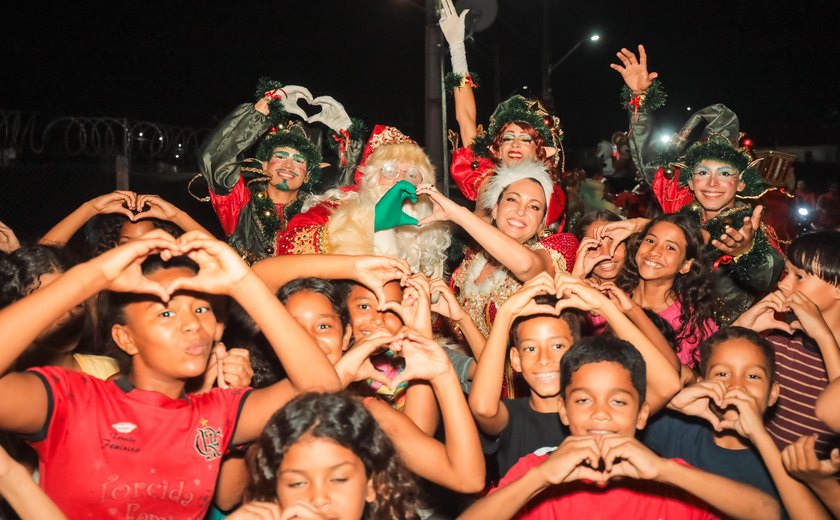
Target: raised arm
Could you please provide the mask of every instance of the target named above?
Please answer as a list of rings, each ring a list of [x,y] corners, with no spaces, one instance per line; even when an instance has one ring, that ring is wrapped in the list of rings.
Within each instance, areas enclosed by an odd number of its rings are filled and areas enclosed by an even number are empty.
[[[725,394],[721,403],[721,408],[733,406],[739,411],[737,420],[721,420],[720,428],[734,430],[740,435],[749,439],[761,456],[766,468],[770,474],[786,509],[792,520],[818,519],[829,518],[819,501],[803,483],[793,478],[785,469],[781,453],[765,427],[756,399],[750,394],[740,389],[732,388]]]
[[[629,143],[633,159],[639,172],[643,173],[647,183],[652,184],[657,168],[650,160],[649,150],[653,137],[653,126],[649,113],[656,108],[657,103],[649,97],[651,87],[658,76],[656,72],[648,72],[647,55],[643,45],[638,45],[638,57],[630,50],[623,48],[616,54],[621,64],[611,64],[610,67],[621,74],[628,91],[628,107],[630,114],[630,122]]]
[[[836,448],[832,450],[829,460],[819,460],[815,450],[816,435],[802,437],[793,444],[786,447],[782,453],[782,460],[785,467],[790,474],[798,480],[805,483],[817,496],[835,518],[840,518],[840,482],[836,479],[840,469],[840,449]]]
[[[502,387],[505,363],[508,353],[508,340],[511,326],[518,316],[546,312],[554,315],[553,306],[537,304],[534,300],[536,296],[554,293],[553,279],[544,273],[526,283],[504,303],[498,311],[480,360],[478,362],[469,398],[470,409],[481,431],[492,436],[498,435],[507,427],[509,419],[508,409],[500,399]]]
[[[829,327],[816,304],[799,290],[789,296],[785,302],[795,314],[798,321],[791,324],[795,328],[803,330],[808,336],[815,340],[820,350],[826,369],[828,381],[832,381],[840,378],[840,350],[834,333]]]
[[[655,346],[662,356],[664,356],[675,369],[680,370],[680,360],[669,343],[660,330],[647,315],[642,307],[632,300],[627,293],[622,290],[612,282],[605,282],[598,287],[608,294],[611,301],[616,304],[651,343]]]
[[[428,195],[434,205],[433,215],[420,220],[419,226],[441,220],[450,220],[465,230],[472,238],[476,240],[485,251],[507,269],[521,282],[528,281],[542,272],[554,275],[554,264],[549,253],[544,250],[532,250],[474,214],[466,208],[455,203],[439,192],[434,186],[424,185],[417,188],[417,195]]]
[[[412,331],[408,331],[397,350],[402,352],[406,359],[406,369],[394,383],[410,379],[427,381],[433,390],[441,411],[445,434],[445,444],[420,430],[412,421],[386,404],[374,399],[365,399],[365,405],[394,443],[401,458],[409,470],[424,478],[461,493],[478,492],[484,485],[484,460],[475,424],[461,390],[456,373],[440,345],[431,339]]]
[[[271,290],[275,291],[290,281],[303,276],[327,279],[347,279],[356,281],[367,287],[376,294],[381,306],[385,300],[382,288],[385,283],[392,280],[402,280],[412,274],[406,260],[384,257],[337,255],[286,255],[273,257],[255,263],[252,267],[253,271],[262,279]]]
[[[3,333],[3,347],[0,351],[0,374],[5,374],[0,380],[0,394],[7,397],[0,400],[0,429],[27,434],[35,433],[42,428],[47,417],[48,396],[45,386],[37,376],[31,373],[6,373],[15,361],[35,340],[40,333],[72,308],[104,289],[155,294],[167,302],[170,294],[158,284],[148,280],[141,273],[140,264],[150,253],[160,251],[171,252],[179,249],[172,237],[160,230],[155,230],[82,264],[73,267],[54,281],[0,311],[0,329]]]
[[[134,212],[137,208],[137,194],[130,191],[117,190],[113,192],[96,197],[84,203],[53,227],[39,240],[40,244],[60,246],[64,246],[80,228],[84,226],[94,216],[101,214],[115,213],[124,215],[132,222],[136,220]]]
[[[137,195],[136,204],[136,210],[141,212],[134,216],[136,220],[147,218],[154,218],[171,222],[179,227],[184,231],[200,231],[207,234],[211,234],[187,213],[161,197],[157,195],[149,194]]]
[[[633,437],[605,436],[600,441],[606,472],[613,478],[620,476],[639,479],[652,480],[681,488],[705,502],[728,517],[744,519],[780,519],[780,508],[778,502],[770,496],[754,487],[703,471],[673,460],[661,458]]]
[[[251,317],[269,342],[287,374],[288,378],[271,386],[251,392],[243,406],[234,437],[235,445],[251,441],[258,436],[273,413],[298,393],[313,391],[337,391],[340,387],[340,382],[332,365],[311,337],[294,319],[269,289],[229,246],[203,233],[194,231],[185,234],[179,240],[182,251],[199,264],[199,273],[194,277],[178,279],[169,290],[181,289],[196,290],[204,292],[226,294],[234,298]]]
[[[469,146],[477,134],[476,119],[476,108],[466,56],[464,40],[465,34],[465,20],[469,10],[467,9],[458,14],[451,0],[442,0],[441,4],[439,25],[449,46],[452,66],[452,77],[460,83],[453,89],[456,119],[458,123],[462,142],[464,146]]]
[[[473,355],[476,360],[480,359],[482,353],[485,345],[486,339],[483,334],[464,310],[458,302],[456,296],[445,282],[439,278],[431,279],[430,287],[432,296],[438,293],[438,298],[436,302],[431,305],[431,310],[452,320],[460,330],[470,349]]]
[[[263,97],[256,104],[248,103],[240,105],[223,120],[219,124],[204,141],[198,151],[199,167],[213,193],[220,195],[227,195],[240,179],[241,173],[240,164],[241,154],[251,147],[269,129],[270,123],[268,117],[268,98]]]
[[[652,413],[664,408],[675,394],[680,390],[681,384],[678,371],[672,359],[659,350],[643,331],[639,329],[617,305],[599,291],[591,287],[584,282],[570,275],[558,274],[555,283],[558,298],[560,298],[558,305],[563,308],[575,308],[599,313],[603,316],[617,337],[631,343],[639,352],[645,360],[647,381],[647,401]]]

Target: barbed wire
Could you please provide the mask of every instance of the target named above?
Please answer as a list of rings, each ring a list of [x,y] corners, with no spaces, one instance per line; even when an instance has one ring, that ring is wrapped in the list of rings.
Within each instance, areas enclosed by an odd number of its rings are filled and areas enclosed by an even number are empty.
[[[39,113],[0,110],[0,149],[13,149],[19,153],[42,154],[46,152],[70,156],[103,157],[122,155],[132,158],[164,159],[169,160],[193,156],[207,130],[176,126],[146,121],[132,121],[124,118],[71,116],[49,117]]]

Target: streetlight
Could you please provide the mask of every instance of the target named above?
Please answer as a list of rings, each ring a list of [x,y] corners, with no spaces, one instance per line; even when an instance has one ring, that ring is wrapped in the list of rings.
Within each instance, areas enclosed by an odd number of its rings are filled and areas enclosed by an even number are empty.
[[[561,64],[585,42],[585,41],[596,42],[600,40],[600,35],[596,33],[580,40],[571,48],[557,61],[554,64],[550,65],[548,71],[549,75]]]
[[[594,33],[581,39],[574,45],[559,59],[554,63],[544,67],[543,76],[542,94],[544,99],[547,100],[551,99],[550,77],[553,72],[580,47],[584,42],[588,41],[593,43],[599,41],[601,37],[598,33]],[[548,54],[546,40],[544,51],[544,57]],[[547,59],[544,59],[544,63],[547,64]]]

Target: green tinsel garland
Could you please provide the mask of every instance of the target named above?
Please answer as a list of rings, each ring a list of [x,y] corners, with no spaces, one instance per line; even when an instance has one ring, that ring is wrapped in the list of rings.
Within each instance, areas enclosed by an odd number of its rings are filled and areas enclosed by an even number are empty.
[[[264,238],[273,249],[275,245],[272,241],[276,240],[276,235],[280,228],[281,223],[277,213],[275,204],[265,191],[261,190],[252,189],[252,196],[251,200],[255,214],[259,224],[260,230]]]
[[[285,109],[282,100],[278,99],[270,99],[268,103],[269,112],[268,119],[274,127],[283,126],[289,119],[289,114]],[[257,101],[265,97],[266,93],[278,89],[282,89],[283,86],[281,82],[265,77],[261,77],[258,81],[256,88],[255,95]]]
[[[647,90],[638,111],[642,113],[649,113],[659,108],[664,105],[667,99],[667,94],[659,81],[655,79]],[[635,108],[629,102],[635,97],[630,88],[624,85],[621,91],[622,102],[621,106],[631,112],[635,112]]]
[[[775,249],[770,242],[764,224],[755,232],[753,246],[748,252],[739,257],[739,259],[728,264],[737,278],[748,278],[750,274],[764,267],[767,258]],[[754,209],[751,205],[743,205],[723,212],[700,225],[710,234],[712,240],[718,240],[724,233],[727,226],[738,229],[744,226],[744,218],[751,217]],[[700,222],[702,217],[702,208],[697,204],[692,204],[680,210]],[[722,256],[720,250],[709,245],[714,257]]]
[[[453,95],[455,89],[460,87],[464,79],[464,75],[452,72],[448,72],[444,78],[444,90],[449,96]],[[477,88],[479,84],[479,77],[474,73],[470,72],[469,76]]]
[[[351,125],[346,129],[351,141],[359,142],[363,142],[368,136],[369,129],[363,120],[356,118],[351,118]],[[339,143],[336,139],[342,136],[337,132],[331,132],[330,137],[327,141],[330,147],[334,152],[339,153],[340,149]]]

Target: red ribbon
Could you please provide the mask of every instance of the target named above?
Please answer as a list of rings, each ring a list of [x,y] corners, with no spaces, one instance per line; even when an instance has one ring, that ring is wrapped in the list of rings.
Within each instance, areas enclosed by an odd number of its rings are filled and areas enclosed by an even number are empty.
[[[341,167],[345,166],[347,162],[346,157],[346,147],[350,141],[349,132],[345,129],[341,129],[336,133],[331,136],[339,145],[340,149],[339,154],[341,158]]]
[[[734,258],[730,255],[722,255],[721,257],[716,260],[713,266],[713,270],[714,270],[718,269],[720,265],[727,265],[733,262]]]
[[[473,80],[471,76],[471,75],[468,74],[464,76],[464,78],[465,84],[473,88],[477,88],[477,86]]]
[[[637,121],[638,111],[641,105],[641,96],[637,95],[629,100],[628,105],[634,107],[634,123]]]
[[[272,91],[265,92],[265,96],[273,100],[276,99],[283,99],[284,97],[288,97],[284,90],[281,88],[279,88]]]

